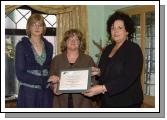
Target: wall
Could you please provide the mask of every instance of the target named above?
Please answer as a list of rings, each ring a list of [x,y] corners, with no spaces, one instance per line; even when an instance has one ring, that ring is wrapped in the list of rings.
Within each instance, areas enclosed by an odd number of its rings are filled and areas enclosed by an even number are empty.
[[[99,49],[93,44],[93,40],[100,44],[100,40],[101,40],[101,44],[103,47],[105,46],[108,39],[107,37],[106,26],[106,22],[110,14],[111,15],[116,10],[122,8],[128,7],[130,6],[120,5],[89,5],[87,6],[88,12],[88,38],[89,44],[88,42],[89,55],[91,55],[96,63],[98,62],[98,57],[97,59],[96,54],[100,53],[99,52]]]
[[[88,37],[89,45],[88,43],[89,47],[89,53],[93,58],[95,62],[97,61],[97,57],[94,56],[98,53],[99,53],[99,49],[94,45],[92,41],[94,40],[95,41],[99,43],[101,38],[103,41],[104,35],[104,31],[105,33],[104,28],[105,30],[104,21],[104,6],[102,5],[103,6],[97,5],[90,5],[86,8],[88,8]]]

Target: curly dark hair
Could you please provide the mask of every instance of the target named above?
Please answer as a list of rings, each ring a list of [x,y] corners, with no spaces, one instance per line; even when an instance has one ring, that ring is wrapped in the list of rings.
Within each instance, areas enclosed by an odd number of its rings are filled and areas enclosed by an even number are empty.
[[[133,38],[133,34],[135,31],[135,25],[133,20],[126,14],[122,12],[118,11],[117,10],[114,14],[110,15],[107,21],[107,31],[109,39],[111,40],[111,27],[114,23],[116,20],[122,20],[124,23],[126,31],[129,33],[128,36],[128,40],[131,40]]]

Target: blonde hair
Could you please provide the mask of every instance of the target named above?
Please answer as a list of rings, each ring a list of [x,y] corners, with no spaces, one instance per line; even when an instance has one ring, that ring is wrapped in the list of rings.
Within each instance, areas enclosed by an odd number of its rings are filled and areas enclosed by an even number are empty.
[[[44,21],[44,17],[42,15],[38,14],[32,14],[28,19],[26,27],[26,32],[28,36],[28,37],[32,37],[31,36],[30,26],[36,22],[39,21],[42,23],[43,27],[43,32],[41,37],[43,37],[46,32],[46,25]]]
[[[67,50],[67,42],[66,44],[67,39],[68,39],[72,36],[76,35],[78,38],[80,42],[79,52],[80,51],[84,53],[86,48],[86,45],[85,40],[81,31],[77,29],[71,29],[67,31],[64,33],[64,35],[63,40],[61,44],[61,52],[63,52]]]

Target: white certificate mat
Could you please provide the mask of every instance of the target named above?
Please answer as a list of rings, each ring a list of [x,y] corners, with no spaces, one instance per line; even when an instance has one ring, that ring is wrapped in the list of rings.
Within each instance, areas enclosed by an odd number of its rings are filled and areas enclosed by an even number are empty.
[[[90,70],[88,69],[73,69],[71,70],[65,70],[61,71],[60,80],[58,88],[58,92],[59,91],[63,93],[77,93],[82,92],[88,89],[88,88],[90,84]]]

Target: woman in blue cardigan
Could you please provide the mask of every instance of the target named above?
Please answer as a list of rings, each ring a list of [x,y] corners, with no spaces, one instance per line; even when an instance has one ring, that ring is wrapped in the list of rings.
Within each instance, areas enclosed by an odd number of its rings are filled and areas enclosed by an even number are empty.
[[[48,80],[49,70],[52,58],[53,52],[53,48],[52,44],[47,41],[43,36],[44,35],[46,30],[46,26],[44,22],[44,18],[41,15],[37,14],[32,14],[28,20],[27,22],[27,26],[26,30],[28,37],[23,37],[21,41],[16,45],[16,58],[15,63],[16,75],[19,81],[19,85],[20,85],[18,97],[17,107],[24,108],[37,108],[52,107],[53,94],[49,84],[47,82]]]

